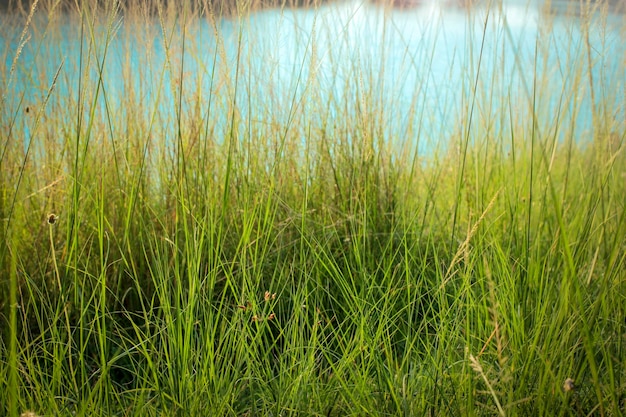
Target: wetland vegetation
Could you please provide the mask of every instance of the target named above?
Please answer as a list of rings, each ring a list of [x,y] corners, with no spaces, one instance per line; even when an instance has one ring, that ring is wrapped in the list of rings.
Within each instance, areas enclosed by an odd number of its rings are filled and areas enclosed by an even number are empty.
[[[236,13],[225,15],[203,0],[187,2],[35,2],[34,7],[9,10],[0,15],[0,412],[9,416],[494,416],[622,416],[626,407],[626,155],[625,146],[626,63],[623,16],[609,12],[603,3],[585,3],[574,18],[559,16],[535,4],[492,3],[478,8],[397,10],[361,2],[260,10],[247,2],[235,2]]]

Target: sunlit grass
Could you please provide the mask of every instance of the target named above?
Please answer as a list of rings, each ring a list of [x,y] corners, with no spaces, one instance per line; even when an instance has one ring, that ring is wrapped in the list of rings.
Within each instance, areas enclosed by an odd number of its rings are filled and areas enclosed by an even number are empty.
[[[284,61],[277,52],[285,49],[278,32],[273,43],[250,38],[246,30],[263,5],[238,3],[227,11],[204,3],[182,6],[138,2],[91,4],[40,2],[35,10],[12,10],[1,30],[3,63],[0,69],[1,124],[0,161],[0,415],[219,415],[409,415],[591,415],[620,416],[626,406],[626,214],[626,157],[624,153],[624,83],[605,89],[615,57],[590,42],[601,33],[585,15],[575,20],[589,36],[568,38],[581,46],[561,55],[558,67],[546,65],[545,53],[559,41],[546,29],[529,57],[520,46],[519,59],[533,59],[535,71],[509,78],[523,63],[498,61],[501,49],[518,45],[505,23],[496,45],[484,43],[491,13],[468,14],[478,28],[468,42],[468,64],[450,79],[462,102],[453,104],[444,94],[433,111],[428,79],[435,46],[424,42],[422,51],[406,50],[401,69],[414,72],[424,85],[407,104],[399,86],[385,86],[380,73],[397,70],[391,63],[368,61],[368,52],[350,49],[349,38],[324,35],[325,8],[313,28],[284,11],[284,25],[293,25],[305,50]],[[459,115],[455,126],[439,126],[426,119],[446,110]],[[375,30],[392,40],[397,33],[391,11]],[[328,57],[329,41],[353,59],[349,67]],[[57,53],[52,46],[74,35],[80,50]],[[591,112],[591,129],[580,129],[578,112]],[[258,51],[268,54],[265,67],[250,64]],[[113,47],[121,43],[140,45],[124,55]],[[590,96],[597,103],[591,111],[582,98]],[[617,72],[626,71],[623,58]],[[211,31],[198,30],[200,21]]]

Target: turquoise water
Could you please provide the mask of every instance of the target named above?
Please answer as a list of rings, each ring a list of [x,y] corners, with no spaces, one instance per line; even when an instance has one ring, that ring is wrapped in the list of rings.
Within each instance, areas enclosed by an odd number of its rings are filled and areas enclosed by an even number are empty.
[[[180,121],[202,120],[214,137],[223,138],[230,132],[232,115],[236,115],[235,131],[248,137],[281,130],[305,138],[313,132],[340,133],[353,137],[349,124],[375,113],[372,128],[381,139],[394,144],[417,143],[425,153],[471,128],[473,134],[507,138],[514,129],[527,127],[534,117],[540,133],[562,137],[573,135],[578,141],[592,136],[599,123],[623,129],[625,117],[626,46],[623,15],[597,12],[592,19],[566,14],[546,15],[542,3],[507,2],[468,9],[431,1],[413,9],[389,9],[358,1],[325,5],[315,10],[264,10],[243,18],[232,18],[165,21],[165,34],[157,18],[137,22],[119,15],[89,25],[89,19],[66,16],[51,22],[44,16],[35,16],[19,58],[15,60],[24,21],[1,15],[0,54],[3,64],[0,82],[3,104],[1,120],[5,129],[10,123],[30,135],[34,114],[66,120],[68,136],[76,126],[79,112],[85,125],[88,119],[107,128],[113,136],[120,136],[137,117],[153,121],[150,134],[174,138]]]

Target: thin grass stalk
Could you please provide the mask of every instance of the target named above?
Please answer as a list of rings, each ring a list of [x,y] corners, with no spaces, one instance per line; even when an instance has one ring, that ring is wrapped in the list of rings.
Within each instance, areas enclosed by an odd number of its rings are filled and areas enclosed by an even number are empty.
[[[18,353],[17,349],[18,345],[17,311],[18,307],[17,294],[18,289],[17,266],[17,258],[13,252],[9,248],[8,253],[10,266],[9,279],[9,338],[8,361],[8,375],[7,382],[8,404],[7,411],[9,415],[17,415],[19,409],[18,372]],[[4,241],[3,246],[8,246],[8,242]],[[2,259],[6,255],[2,253]]]

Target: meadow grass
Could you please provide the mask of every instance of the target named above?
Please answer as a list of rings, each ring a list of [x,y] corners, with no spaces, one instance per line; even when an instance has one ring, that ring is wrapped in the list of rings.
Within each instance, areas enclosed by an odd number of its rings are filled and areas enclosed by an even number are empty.
[[[464,70],[463,112],[454,135],[431,138],[437,145],[422,152],[419,121],[408,126],[405,137],[388,137],[386,126],[401,109],[388,106],[377,92],[377,72],[357,63],[347,70],[353,81],[335,87],[346,94],[333,97],[319,72],[318,46],[310,36],[309,55],[293,65],[295,83],[250,112],[246,104],[257,80],[249,68],[251,41],[235,30],[235,52],[221,38],[221,18],[245,23],[259,6],[237,2],[228,15],[204,2],[178,7],[174,3],[39,3],[36,10],[14,8],[1,33],[8,65],[2,68],[0,215],[0,415],[238,416],[493,415],[531,416],[582,415],[621,416],[626,408],[626,162],[623,124],[615,120],[612,97],[624,95],[624,84],[605,92],[587,60],[566,66],[567,89],[560,91],[541,62],[542,45],[536,47],[536,71],[525,78],[526,101],[492,100],[502,79],[481,73],[480,59]],[[143,61],[139,86],[132,82],[136,68],[122,59],[121,75],[129,89],[116,96],[108,79],[111,39],[125,36],[149,50],[160,42],[166,61]],[[593,131],[587,139],[574,136],[575,122],[545,104],[553,90],[567,109],[582,89],[594,93]],[[187,34],[200,19],[214,29],[213,69],[192,74],[185,68],[205,44]],[[46,39],[61,43],[66,18],[80,37],[80,55],[60,60],[51,73]],[[129,27],[151,27],[162,34],[154,39],[124,30],[120,16]],[[38,50],[34,60],[23,63],[22,48]],[[34,98],[20,94],[22,82],[39,92]],[[77,68],[78,80],[62,81],[68,67]],[[419,115],[422,96],[416,96],[409,116]],[[29,67],[27,82],[16,75],[23,66]],[[479,42],[470,46],[479,59],[484,53]],[[212,91],[199,91],[208,79]]]

